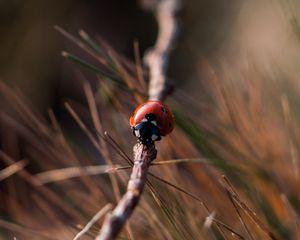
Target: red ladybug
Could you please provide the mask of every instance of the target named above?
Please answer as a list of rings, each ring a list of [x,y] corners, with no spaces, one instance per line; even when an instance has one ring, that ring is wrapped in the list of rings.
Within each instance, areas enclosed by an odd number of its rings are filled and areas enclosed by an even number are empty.
[[[138,139],[142,143],[147,145],[153,142],[153,141],[157,141],[161,140],[161,136],[165,136],[170,133],[173,129],[175,124],[173,115],[171,111],[168,106],[164,105],[161,101],[155,100],[150,100],[144,103],[143,103],[136,108],[133,114],[130,118],[130,125],[133,131],[133,133]]]

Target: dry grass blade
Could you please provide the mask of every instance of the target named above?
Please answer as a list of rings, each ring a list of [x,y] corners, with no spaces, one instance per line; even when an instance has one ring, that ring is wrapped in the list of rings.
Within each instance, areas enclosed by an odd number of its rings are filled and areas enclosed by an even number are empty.
[[[225,189],[226,189],[233,199],[239,206],[250,218],[256,225],[256,226],[264,232],[269,238],[273,240],[277,240],[277,239],[274,233],[258,218],[256,213],[247,206],[241,199],[226,176],[224,175],[222,176],[223,182],[227,185],[224,185]]]
[[[104,55],[104,57],[107,57],[102,50],[98,45],[84,30],[80,29],[78,32],[79,36],[84,40],[85,40],[87,44],[97,52],[97,59],[101,64],[105,65],[110,64],[112,65],[112,63],[109,58],[108,60],[104,58],[99,56],[99,54],[102,55]]]
[[[210,164],[212,163],[207,160],[208,159],[201,158],[184,158],[180,159],[165,160],[159,161],[155,161],[150,165],[165,165],[172,164],[189,163],[201,163]]]
[[[201,163],[210,164],[210,163],[207,159],[203,158],[185,158],[181,159],[175,159],[159,161],[153,161],[151,164],[151,166],[160,165],[177,164],[182,163]],[[110,135],[106,130],[104,133],[105,138],[106,136],[108,141],[108,142],[116,151],[128,164],[132,166],[133,164],[132,160],[130,158],[116,141]],[[97,131],[97,135],[101,137],[103,136]]]
[[[291,204],[288,198],[283,194],[281,194],[281,198],[284,203],[287,210],[290,214],[291,218],[288,224],[291,229],[295,239],[300,239],[300,224],[299,226],[300,221],[298,213],[296,212],[294,207]]]
[[[125,84],[125,83],[112,74],[106,70],[104,70],[92,64],[73,54],[69,53],[65,51],[62,51],[61,54],[64,57],[70,60],[87,69],[114,83],[121,89],[128,91],[129,91],[128,87]],[[136,90],[131,90],[134,91]]]
[[[94,126],[97,132],[103,132],[103,129],[96,103],[94,95],[91,87],[89,83],[85,82],[83,88],[84,86],[84,91],[86,96],[90,112]],[[98,134],[98,139],[100,144],[102,147],[102,153],[106,162],[110,164],[112,164],[112,162],[107,146],[105,139],[99,135]],[[119,201],[121,197],[120,190],[117,180],[116,176],[113,174],[109,174],[109,176],[112,186],[116,201]],[[126,224],[126,229],[130,239],[132,239],[132,232],[130,228],[129,224]],[[89,42],[94,43],[90,41],[90,40],[88,36],[88,35],[81,31],[82,37],[83,37]]]
[[[115,64],[117,70],[122,77],[128,87],[132,92],[135,99],[138,103],[141,103],[145,101],[143,94],[136,88],[136,84],[133,77],[131,75],[122,65],[115,53],[112,51],[110,51],[110,56]]]
[[[168,181],[161,178],[149,172],[148,175],[165,184],[167,184],[167,186],[169,186],[177,190],[178,191],[183,193],[190,197],[199,202],[204,206],[207,211],[209,211],[208,207],[207,206],[201,198],[197,197],[185,190],[169,182]]]
[[[140,84],[141,84],[143,90],[146,91],[147,88],[145,79],[144,78],[144,74],[141,62],[141,59],[139,45],[138,41],[134,41],[134,55],[136,64],[135,64],[137,75],[137,79],[138,79]]]
[[[93,216],[93,217],[80,232],[79,231],[73,239],[73,240],[77,240],[81,238],[86,232],[88,232],[91,227],[105,214],[112,209],[112,205],[111,204],[107,204]]]
[[[85,82],[84,87],[84,91],[87,99],[90,112],[94,126],[98,133],[99,132],[103,132],[103,128],[100,119],[99,113],[97,109],[95,98],[90,85],[88,82]],[[98,139],[100,144],[102,147],[102,153],[104,158],[107,163],[112,165],[113,164],[108,150],[107,145],[103,138],[98,135]],[[119,201],[120,199],[120,191],[117,180],[115,175],[109,174],[110,179],[113,189],[116,200]]]
[[[68,39],[75,43],[75,44],[86,52],[88,53],[97,60],[101,63],[106,63],[106,61],[98,55],[83,42],[78,39],[66,31],[62,28],[58,26],[54,26],[55,29],[64,36]]]
[[[200,198],[185,190],[173,184],[168,181],[161,178],[149,172],[148,175],[165,184],[170,187],[171,187],[180,192],[188,196],[197,201],[204,207],[205,210],[209,215],[210,211],[210,210],[204,201]],[[217,227],[220,233],[224,236],[223,232],[222,231],[219,227],[221,226],[217,223]],[[225,223],[224,225],[226,225]]]
[[[41,185],[47,184],[47,183],[60,181],[78,177],[85,175],[98,175],[110,173],[115,173],[116,171],[129,169],[133,166],[125,166],[115,165],[111,165],[89,166],[73,167],[51,170],[39,173],[33,176],[39,180]],[[183,163],[188,163],[190,159],[173,159],[175,160],[170,160],[153,162],[153,163],[149,165],[159,165]],[[158,177],[153,174],[149,173],[149,175],[166,184],[177,189],[177,190],[182,192],[188,195],[197,200],[197,198],[191,194],[189,194],[184,190],[175,185],[172,184]],[[191,159],[191,162],[201,162],[202,164],[202,159]]]
[[[238,238],[239,236],[239,239],[245,239],[244,237],[235,231],[229,226],[218,220],[213,218],[212,221],[216,223],[217,225],[221,226],[230,232],[232,232],[230,233],[234,236],[235,234]]]
[[[102,146],[99,145],[97,141],[93,135],[86,126],[78,115],[75,111],[70,105],[69,103],[65,103],[65,106],[67,110],[73,118],[76,121],[79,126],[84,132],[91,142],[100,153],[104,152],[103,151]]]
[[[45,149],[43,145],[41,143],[29,129],[24,126],[24,124],[22,124],[9,115],[8,115],[5,113],[0,113],[0,120],[6,123],[6,124],[14,129],[19,132],[20,135],[26,137],[28,141],[32,143],[34,146],[38,148],[42,151]]]
[[[0,226],[1,228],[10,230],[16,233],[22,234],[22,235],[30,237],[32,239],[38,239],[36,238],[43,240],[58,240],[62,238],[58,237],[50,236],[49,235],[42,232],[33,230],[27,227],[24,227],[20,225],[11,222],[5,221],[7,220],[0,219]]]
[[[108,142],[117,152],[130,166],[133,166],[134,164],[132,160],[125,152],[120,146],[110,135],[106,130],[104,133],[105,138],[106,136],[109,141]]]
[[[243,226],[250,239],[254,240],[254,239],[244,220],[233,198],[232,197],[231,193],[227,191],[228,198],[229,198],[231,202],[234,207],[239,219]]]
[[[169,222],[174,229],[176,233],[180,236],[182,236],[182,231],[180,230],[175,218],[174,217],[171,211],[168,207],[168,206],[165,202],[160,196],[158,192],[157,192],[152,184],[148,179],[146,182],[146,183],[155,202],[160,209],[162,209],[163,212],[167,218]]]
[[[299,151],[296,146],[297,146],[297,141],[295,135],[293,123],[290,110],[290,105],[287,96],[283,95],[281,98],[281,102],[282,106],[284,120],[286,129],[289,135],[288,142],[288,143],[290,150],[290,157],[292,165],[293,172],[297,180],[298,178],[299,180]]]
[[[65,213],[66,215],[74,218],[75,219],[80,218],[78,212],[67,204],[64,203],[61,198],[58,197],[57,194],[50,189],[42,185],[38,178],[35,177],[23,168],[18,173],[21,177],[35,189],[39,193],[44,197],[51,201],[53,204],[60,208],[61,212],[61,213]],[[12,158],[2,151],[0,149],[0,158],[1,158],[8,164],[12,164],[15,162]]]
[[[47,184],[47,183],[59,181],[66,180],[71,178],[80,177],[84,175],[98,175],[102,174],[113,173],[117,171],[118,170],[130,169],[132,167],[130,166],[108,165],[103,165],[99,166],[94,166],[74,167],[52,170],[40,173],[34,175],[40,182],[41,185]]]
[[[23,169],[28,163],[28,161],[26,160],[21,160],[21,161],[14,163],[4,169],[3,168],[0,172],[0,181],[1,181],[7,178]]]
[[[13,108],[14,109],[20,113],[19,115],[22,120],[26,123],[33,128],[37,129],[42,134],[46,136],[47,136],[49,132],[48,130],[41,120],[39,116],[29,108],[24,99],[23,99],[15,92],[5,84],[1,81],[0,82],[0,89],[1,95],[5,96],[9,101],[14,103]],[[4,115],[4,112],[1,112],[1,115]]]
[[[64,146],[64,148],[66,152],[70,157],[68,158],[74,159],[76,165],[80,165],[81,163],[77,156],[76,155],[73,151],[66,139],[58,122],[52,110],[50,109],[49,108],[48,113],[49,117],[53,127],[56,130],[57,136],[60,142],[60,145]],[[95,186],[94,182],[87,178],[83,176],[85,174],[81,173],[78,177],[82,176],[83,178],[82,177],[83,182],[88,189],[95,194],[95,196],[99,194],[98,190],[101,191],[97,186]],[[97,189],[95,192],[95,188],[97,188]]]

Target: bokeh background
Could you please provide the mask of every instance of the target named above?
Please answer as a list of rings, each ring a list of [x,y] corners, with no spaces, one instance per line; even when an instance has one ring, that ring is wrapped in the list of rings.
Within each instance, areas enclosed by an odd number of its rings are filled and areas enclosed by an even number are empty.
[[[155,42],[157,30],[157,24],[152,13],[142,10],[140,2],[136,1],[124,2],[118,1],[53,1],[44,3],[36,1],[1,1],[1,30],[2,34],[1,43],[1,75],[2,80],[16,84],[37,104],[44,108],[51,106],[61,90],[70,91],[65,87],[66,78],[61,76],[72,69],[65,71],[66,65],[60,55],[62,48],[79,52],[76,48],[52,28],[57,24],[72,33],[76,33],[79,29],[83,29],[93,36],[99,35],[109,42],[114,49],[133,60],[133,41],[138,40],[142,53]],[[298,28],[297,11],[300,5],[295,1],[247,1],[242,3],[238,1],[229,2],[225,1],[185,1],[180,15],[181,23],[181,31],[176,48],[171,59],[170,76],[177,84],[182,85],[194,84],[195,73],[198,78],[197,66],[196,62],[201,58],[209,59],[214,64],[222,65],[227,62],[230,67],[244,67],[249,57],[254,59],[260,67],[265,69],[272,59],[279,61],[281,66],[292,65],[289,69],[296,71],[297,67],[291,63],[296,62],[298,42]]]
[[[134,215],[128,229],[121,236],[128,239],[168,239],[239,239],[224,228],[221,232],[216,224],[203,227],[206,218],[211,212],[216,211],[216,217],[241,234],[246,239],[272,239],[271,231],[277,239],[300,239],[299,214],[300,205],[299,192],[299,170],[300,130],[299,126],[300,82],[300,27],[299,23],[300,3],[296,0],[251,0],[245,1],[229,0],[185,0],[179,14],[180,33],[170,59],[168,75],[175,88],[168,101],[174,111],[177,127],[174,133],[158,144],[159,155],[158,160],[188,158],[204,158],[209,164],[190,163],[159,167],[152,171],[201,198],[208,205],[209,211],[205,210],[195,202],[160,183],[154,183],[171,210],[155,205],[149,192],[145,192],[145,200]],[[54,29],[55,24],[76,36],[80,28],[96,39],[104,39],[114,51],[125,57],[127,62],[134,62],[134,41],[138,41],[141,55],[155,43],[158,27],[152,12],[144,10],[139,1],[85,1],[81,0],[41,1],[1,0],[0,5],[0,76],[1,86],[0,101],[1,113],[1,169],[27,158],[26,173],[18,172],[0,181],[0,239],[7,239],[70,239],[105,203],[118,201],[110,182],[117,181],[122,193],[129,173],[119,174],[117,180],[105,176],[87,177],[83,175],[76,178],[39,186],[35,181],[37,173],[67,167],[115,163],[126,165],[113,148],[100,141],[95,147],[66,110],[64,104],[67,99],[90,129],[96,127],[89,106],[82,83],[87,82],[91,85],[103,129],[109,131],[130,156],[134,140],[127,125],[127,119],[137,103],[132,95],[99,80],[96,74],[61,56],[61,51],[66,50],[97,66],[101,65],[92,57]],[[241,220],[220,179],[222,174],[227,175],[247,205],[257,213],[262,224],[242,207],[238,208],[242,215]],[[101,226],[101,221],[85,237],[92,240]],[[48,115],[49,108],[53,110],[60,129],[56,128]],[[129,67],[133,83],[138,85],[135,72]],[[118,70],[117,75],[124,77]]]

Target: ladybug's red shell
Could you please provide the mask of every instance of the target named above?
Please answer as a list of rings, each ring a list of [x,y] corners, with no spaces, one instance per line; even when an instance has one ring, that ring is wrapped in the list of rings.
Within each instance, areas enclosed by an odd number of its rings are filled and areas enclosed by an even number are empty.
[[[160,132],[161,136],[165,136],[171,132],[173,130],[175,122],[174,123],[174,118],[168,106],[163,104],[161,101],[153,100],[151,100],[144,103],[143,103],[136,108],[133,114],[130,118],[130,127],[134,127],[145,119],[146,114],[153,114],[156,116],[156,120],[157,126]]]

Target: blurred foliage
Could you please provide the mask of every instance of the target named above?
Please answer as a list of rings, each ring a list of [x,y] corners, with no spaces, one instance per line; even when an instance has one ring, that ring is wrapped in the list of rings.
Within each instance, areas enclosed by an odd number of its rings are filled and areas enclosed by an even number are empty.
[[[232,232],[242,235],[241,239],[300,239],[299,214],[299,160],[300,140],[299,117],[300,92],[299,77],[299,2],[294,0],[286,1],[256,0],[243,2],[239,1],[202,1],[185,1],[182,13],[182,31],[171,60],[170,75],[177,87],[168,102],[174,110],[177,126],[174,132],[157,143],[158,160],[189,158],[205,158],[207,161],[151,166],[151,172],[174,184],[178,189],[154,179],[152,192],[147,190],[140,205],[120,239],[128,239],[128,232],[132,232],[132,239],[238,239]],[[0,3],[1,30],[6,33],[0,41],[2,56],[0,71],[1,79],[7,83],[0,82],[1,176],[8,173],[8,166],[14,171],[0,183],[0,238],[35,239],[71,239],[106,202],[116,202],[119,194],[124,191],[129,172],[123,169],[105,176],[83,172],[72,178],[45,184],[39,174],[46,172],[54,179],[57,173],[47,171],[65,168],[116,164],[124,165],[124,153],[118,154],[116,147],[107,137],[97,135],[93,129],[101,133],[106,129],[130,157],[135,140],[128,125],[128,117],[139,101],[146,96],[146,82],[138,77],[133,59],[133,40],[138,39],[142,53],[154,43],[156,28],[153,17],[141,10],[136,2],[102,1],[43,1],[5,1]],[[61,36],[53,29],[53,25],[58,25],[77,36],[77,30],[82,28],[93,37],[88,40],[81,36],[72,42]],[[85,239],[93,239],[102,224],[100,220],[86,235]],[[59,54],[62,49],[70,52],[63,61]],[[21,159],[26,159],[26,165],[19,164]],[[159,200],[153,200],[153,190]],[[80,49],[79,40],[86,46]],[[208,217],[216,214],[211,223]],[[231,184],[222,175],[229,177]]]

